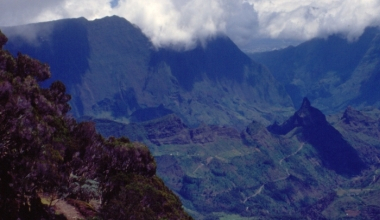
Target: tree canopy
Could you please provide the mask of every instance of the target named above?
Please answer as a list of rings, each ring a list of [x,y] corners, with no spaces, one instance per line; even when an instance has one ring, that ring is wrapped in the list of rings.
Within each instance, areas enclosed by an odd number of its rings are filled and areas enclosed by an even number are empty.
[[[180,201],[163,183],[156,175],[156,164],[147,147],[139,143],[131,143],[128,138],[104,138],[96,132],[94,122],[78,122],[68,114],[70,107],[68,103],[71,97],[66,92],[65,85],[59,81],[52,83],[49,88],[41,88],[38,83],[49,78],[51,74],[48,65],[20,53],[15,58],[7,51],[3,50],[3,45],[7,42],[7,38],[0,32],[0,207],[1,219],[51,219],[58,218],[50,206],[41,202],[42,195],[54,196],[58,198],[87,202],[91,199],[101,200],[101,207],[91,216],[107,219],[191,219],[184,211]]]

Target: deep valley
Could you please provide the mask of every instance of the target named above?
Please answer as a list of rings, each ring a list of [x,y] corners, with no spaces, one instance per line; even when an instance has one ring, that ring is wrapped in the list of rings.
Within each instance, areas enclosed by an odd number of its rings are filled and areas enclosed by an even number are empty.
[[[107,139],[126,137],[139,147],[141,142],[148,147],[157,165],[157,175],[180,199],[186,212],[194,218],[207,220],[222,219],[343,219],[351,217],[358,219],[380,219],[380,79],[380,28],[367,28],[364,34],[356,41],[352,42],[335,35],[324,39],[313,39],[297,46],[273,51],[245,54],[225,35],[213,36],[207,43],[185,51],[171,48],[156,48],[137,26],[120,17],[113,16],[91,21],[81,18],[33,24],[1,29],[10,38],[4,48],[14,55],[21,52],[49,64],[52,78],[39,84],[46,88],[55,80],[63,81],[71,98],[69,115],[81,122],[94,121],[96,130]],[[33,38],[28,40],[19,33],[30,28],[39,30]]]

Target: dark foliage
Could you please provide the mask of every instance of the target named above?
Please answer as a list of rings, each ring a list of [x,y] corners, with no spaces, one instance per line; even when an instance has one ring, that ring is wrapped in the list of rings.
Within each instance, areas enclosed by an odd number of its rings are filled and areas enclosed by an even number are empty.
[[[66,113],[71,109],[68,103],[70,99],[62,82],[55,82],[47,89],[40,88],[38,83],[50,77],[49,66],[27,56],[20,54],[15,58],[7,51],[0,50],[0,57],[0,207],[1,219],[58,219],[50,207],[41,203],[41,195],[54,195],[59,198],[71,197],[76,205],[94,198],[102,201],[99,216],[108,219],[191,219],[183,210],[179,199],[155,176],[156,168],[155,162],[147,147],[136,143],[132,143],[126,138],[110,138],[106,140],[96,132],[94,124],[90,122],[78,123]],[[7,39],[0,31],[0,49],[6,43]]]

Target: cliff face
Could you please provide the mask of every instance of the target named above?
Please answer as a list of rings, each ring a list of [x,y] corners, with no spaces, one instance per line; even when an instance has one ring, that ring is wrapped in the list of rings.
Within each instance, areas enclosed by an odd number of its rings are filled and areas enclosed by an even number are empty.
[[[108,120],[101,120],[93,119],[96,123],[99,130],[106,135],[117,135],[115,136],[127,135],[137,140],[145,140],[156,146],[165,145],[177,145],[200,144],[212,143],[221,138],[239,140],[240,136],[239,131],[231,127],[212,125],[207,125],[203,124],[194,128],[188,127],[179,117],[174,114],[170,114],[161,118],[139,123],[134,123],[126,124],[118,123]]]
[[[264,66],[253,61],[246,55],[226,36],[217,36],[209,41],[206,46],[200,46],[188,51],[178,51],[170,49],[155,49],[139,28],[122,18],[114,16],[92,21],[82,19],[71,19],[8,28],[4,30],[12,36],[6,47],[13,53],[21,51],[50,64],[54,80],[61,80],[67,87],[69,93],[73,95],[73,99],[70,103],[72,107],[72,114],[77,117],[86,116],[105,118],[122,122],[126,120],[134,121],[149,120],[175,112],[186,123],[193,126],[203,123],[210,124],[242,126],[253,119],[268,123],[275,114],[272,112],[289,112],[293,110],[290,99],[284,89]],[[16,30],[25,30],[29,28],[48,31],[38,33],[33,43],[15,34]],[[146,112],[153,113],[146,119]]]

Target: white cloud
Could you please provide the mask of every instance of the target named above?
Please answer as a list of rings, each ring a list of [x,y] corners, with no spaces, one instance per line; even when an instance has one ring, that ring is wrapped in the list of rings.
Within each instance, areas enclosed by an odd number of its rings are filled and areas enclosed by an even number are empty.
[[[31,1],[23,0],[0,0],[0,26],[9,26],[35,22],[39,20],[35,18],[41,13],[41,9],[52,8],[61,4],[65,0],[58,0],[54,1],[48,0],[44,0],[34,1],[32,5]]]
[[[209,38],[219,33],[227,33],[240,47],[255,38],[274,38],[306,40],[315,37],[325,37],[331,34],[339,33],[352,40],[360,36],[366,26],[376,26],[380,24],[380,0],[243,0],[80,0],[0,0],[0,26],[6,26],[74,17],[85,17],[90,20],[116,14],[138,25],[157,47],[170,45],[185,48],[190,48],[199,42],[203,43]]]
[[[367,26],[378,26],[380,23],[380,0],[305,0],[301,1],[295,0],[273,0],[269,1],[257,0],[251,0],[258,14],[260,29],[260,35],[269,36],[273,38],[289,38],[306,40],[316,37],[325,37],[331,34],[338,33],[342,34],[352,40],[360,36]]]
[[[244,2],[234,1],[226,1],[225,7],[228,14],[226,24],[226,32],[232,39],[236,44],[240,45],[244,45],[248,43],[251,39],[259,36],[258,15],[253,9],[253,4],[243,1]]]
[[[10,26],[31,23],[54,20],[65,18],[80,17],[85,17],[90,20],[106,16],[112,14],[112,10],[110,0],[80,0],[82,1],[74,0],[29,0],[0,0],[0,26]]]
[[[124,17],[128,20],[138,25],[146,35],[150,37],[152,42],[158,47],[170,45],[179,46],[186,48],[190,48],[196,44],[198,40],[204,40],[219,32],[225,32],[225,26],[224,9],[220,1],[216,0],[210,0],[206,1],[202,0],[179,0],[175,1],[169,0],[152,1],[130,0],[121,0],[118,5],[114,10],[115,14]]]

